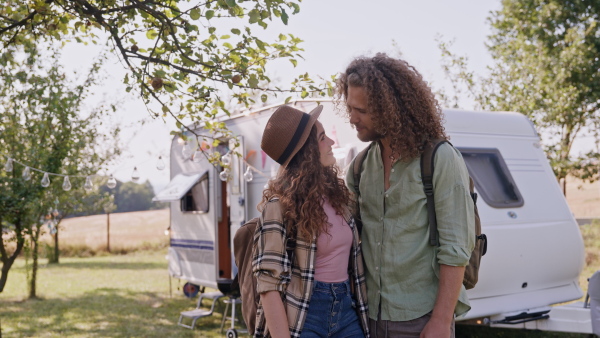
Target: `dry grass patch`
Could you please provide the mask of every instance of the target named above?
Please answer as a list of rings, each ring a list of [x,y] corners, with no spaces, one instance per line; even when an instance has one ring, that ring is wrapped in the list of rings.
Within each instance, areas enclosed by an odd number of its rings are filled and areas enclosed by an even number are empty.
[[[110,253],[122,254],[142,250],[159,250],[167,247],[169,243],[169,238],[163,234],[169,225],[169,209],[110,214]],[[59,245],[62,257],[89,257],[108,254],[107,247],[107,215],[93,215],[66,219],[61,222],[59,236]],[[49,235],[45,234],[40,241],[47,244],[45,248],[46,257],[52,254],[53,242]]]

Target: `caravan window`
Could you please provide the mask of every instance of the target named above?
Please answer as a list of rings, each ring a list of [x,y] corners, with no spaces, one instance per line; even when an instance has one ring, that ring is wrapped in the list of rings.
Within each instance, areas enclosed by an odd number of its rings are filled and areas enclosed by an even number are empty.
[[[468,169],[470,175],[473,179],[477,190],[480,195],[488,205],[497,208],[510,208],[523,206],[524,201],[509,171],[507,166],[498,149],[459,148],[462,154]]]
[[[207,213],[209,210],[209,189],[208,170],[200,179],[181,199],[181,211],[188,212],[196,212]]]

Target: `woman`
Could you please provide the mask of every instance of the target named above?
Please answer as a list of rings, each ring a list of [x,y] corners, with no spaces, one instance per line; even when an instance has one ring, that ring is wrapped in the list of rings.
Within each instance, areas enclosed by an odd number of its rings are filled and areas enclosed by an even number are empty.
[[[323,106],[319,106],[308,114],[288,106],[282,106],[273,113],[265,128],[261,144],[263,151],[281,165],[278,176],[269,182],[259,207],[262,211],[262,217],[255,234],[256,245],[253,260],[253,270],[257,280],[257,291],[260,295],[260,303],[257,310],[255,337],[368,337],[366,289],[364,283],[362,260],[356,228],[348,208],[351,202],[349,192],[338,175],[332,150],[333,141],[325,135],[323,127],[317,120]]]

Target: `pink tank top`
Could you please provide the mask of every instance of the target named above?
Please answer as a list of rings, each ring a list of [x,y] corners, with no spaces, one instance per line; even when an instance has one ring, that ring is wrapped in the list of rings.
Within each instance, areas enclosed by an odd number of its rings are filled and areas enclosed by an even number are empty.
[[[348,267],[350,252],[352,244],[352,232],[342,215],[338,215],[327,199],[324,200],[323,207],[325,212],[331,225],[326,224],[328,233],[322,232],[317,239],[317,244],[315,274],[315,280],[328,283],[341,282],[348,279]]]

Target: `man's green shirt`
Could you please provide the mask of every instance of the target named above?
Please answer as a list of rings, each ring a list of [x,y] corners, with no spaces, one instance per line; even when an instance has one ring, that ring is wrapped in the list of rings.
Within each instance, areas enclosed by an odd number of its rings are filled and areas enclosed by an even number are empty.
[[[407,162],[400,160],[394,164],[390,173],[390,187],[386,192],[384,184],[384,173],[380,144],[374,143],[363,161],[360,185],[360,214],[363,222],[362,247],[365,265],[370,318],[377,319],[380,310],[382,320],[405,321],[418,318],[433,310],[439,285],[439,265],[467,266],[475,242],[473,201],[469,192],[469,175],[460,152],[448,144],[441,145],[435,154],[433,184],[440,245],[436,247],[429,245],[429,225],[427,213],[426,199],[421,178],[420,157]],[[466,313],[470,308],[465,289],[463,285],[455,311],[456,316]],[[354,192],[354,180],[351,163],[347,176],[348,187]]]

